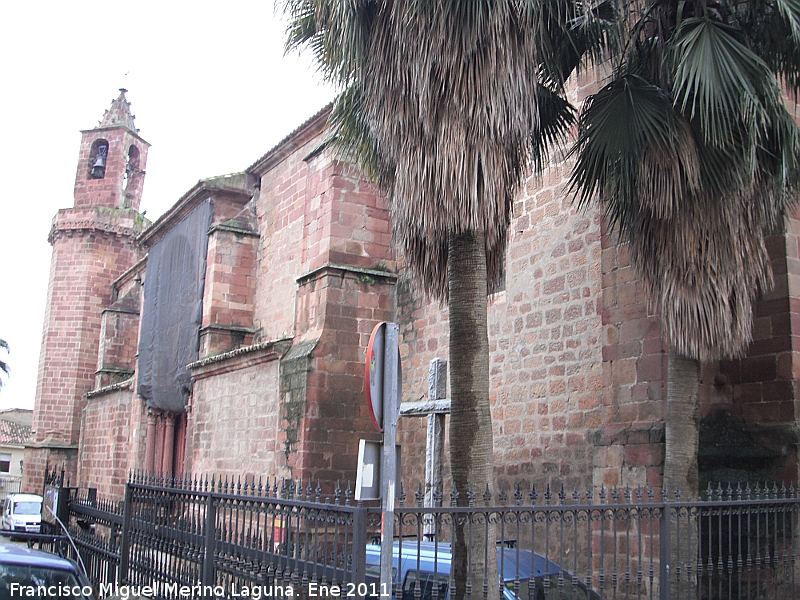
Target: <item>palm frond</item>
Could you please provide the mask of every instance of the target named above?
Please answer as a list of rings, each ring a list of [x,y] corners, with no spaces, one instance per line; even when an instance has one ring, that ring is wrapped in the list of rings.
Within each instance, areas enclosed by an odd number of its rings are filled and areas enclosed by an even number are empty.
[[[10,367],[8,363],[0,359],[0,372],[4,373],[7,377],[10,373]],[[8,353],[10,350],[9,344],[4,340],[0,338],[0,349],[4,349]],[[0,377],[0,388],[3,384],[3,381]]]
[[[319,69],[325,79],[346,86],[355,78],[363,67],[364,54],[370,29],[375,3],[369,0],[349,0],[338,2],[327,0],[283,0],[283,8],[289,19],[286,33],[287,37],[285,45],[287,52],[297,50],[305,46],[309,47],[315,58]]]
[[[548,163],[551,149],[566,143],[567,133],[576,120],[574,107],[562,96],[541,85],[538,90],[537,99],[539,123],[532,133],[530,142],[532,164],[535,171],[539,171],[546,167]]]
[[[513,2],[451,2],[401,2],[380,6],[375,12],[361,91],[369,100],[364,117],[387,164],[394,165],[395,175],[389,192],[395,235],[399,249],[424,290],[443,301],[447,296],[447,245],[442,243],[450,232],[485,231],[490,290],[502,280],[506,234],[514,198],[531,154],[530,142],[538,127],[536,39],[533,32],[524,27]],[[563,123],[562,112],[554,111],[546,132]]]
[[[737,38],[737,29],[706,17],[685,20],[672,41],[673,59],[676,64],[674,90],[676,106],[692,120],[696,117],[706,140],[713,144],[722,146],[731,139],[733,117],[741,119],[749,126],[760,126],[765,120],[764,104],[775,102],[779,94],[767,64]]]
[[[377,143],[367,121],[363,104],[363,94],[358,84],[353,84],[341,93],[337,98],[328,121],[329,133],[325,143],[330,145],[337,157],[356,166],[366,176],[375,181],[384,189],[389,189],[393,183],[394,168],[386,159]]]
[[[615,54],[620,38],[620,24],[616,19],[617,13],[611,0],[602,0],[598,2],[587,2],[571,0],[549,0],[542,2],[530,0],[521,0],[520,5],[521,20],[536,33],[540,81],[551,90],[560,92],[570,76],[579,71],[584,64],[596,64],[601,62],[610,54]]]
[[[800,90],[800,0],[774,0],[773,2],[753,3],[744,3],[737,6],[738,10],[730,12],[739,29],[745,36],[749,45],[766,63],[771,71],[775,73],[787,90],[796,96]]]
[[[629,3],[619,5],[618,21],[629,23],[621,56],[612,57],[617,67],[610,82],[587,100],[579,117],[578,138],[572,150],[577,162],[569,184],[581,205],[597,199],[622,242],[629,245],[632,264],[643,281],[647,297],[662,319],[663,328],[677,352],[701,360],[740,356],[752,338],[752,311],[757,294],[772,287],[772,271],[764,239],[779,229],[800,185],[798,128],[782,102],[778,79],[796,91],[800,70],[800,1],[732,2],[715,3]]]
[[[672,213],[677,199],[697,188],[699,184],[699,160],[691,133],[674,109],[668,93],[637,75],[627,75],[617,79],[603,88],[587,101],[580,117],[578,138],[571,151],[577,160],[568,186],[581,204],[586,204],[599,194],[612,227],[618,225],[628,234],[632,231],[640,203],[656,216],[665,217]]]
[[[741,356],[752,336],[752,311],[757,294],[772,287],[772,272],[765,243],[766,231],[758,222],[759,217],[748,197],[741,195],[722,202],[709,198],[692,198],[680,205],[680,210],[667,219],[657,219],[644,212],[639,215],[636,235],[629,237],[631,260],[641,275],[647,297],[660,315],[667,338],[681,355],[704,361]]]

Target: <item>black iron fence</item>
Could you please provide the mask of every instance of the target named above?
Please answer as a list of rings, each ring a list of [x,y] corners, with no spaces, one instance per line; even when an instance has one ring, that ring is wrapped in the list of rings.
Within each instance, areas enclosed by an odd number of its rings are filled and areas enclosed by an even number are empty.
[[[499,585],[500,598],[528,600],[667,599],[800,598],[800,566],[797,559],[800,496],[794,487],[754,485],[709,489],[698,499],[659,496],[651,490],[589,490],[584,492],[520,487],[494,496],[465,492],[467,506],[459,506],[459,492],[432,494],[434,506],[425,507],[421,488],[410,498],[402,492],[394,514],[394,596],[405,599],[444,599],[456,585],[452,543],[463,529],[466,547],[480,541],[486,559],[495,547],[499,578],[489,582],[482,561],[467,560],[463,582],[470,598],[484,598],[492,585]],[[318,487],[290,481],[252,482],[206,479],[163,480],[136,475],[127,484],[124,502],[111,503],[89,491],[66,488],[71,535],[101,596],[128,586],[158,598],[258,595],[263,598],[289,596],[320,597],[339,591],[342,597],[378,597],[382,591],[379,576],[381,509],[354,503],[350,491],[339,488],[326,499]]]

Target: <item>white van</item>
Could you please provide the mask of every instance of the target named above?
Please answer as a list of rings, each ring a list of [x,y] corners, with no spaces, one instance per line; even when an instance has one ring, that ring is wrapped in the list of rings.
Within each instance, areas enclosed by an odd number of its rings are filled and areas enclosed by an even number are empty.
[[[11,494],[3,501],[2,518],[0,521],[0,529],[7,531],[31,533],[40,533],[41,517],[42,497],[34,494]]]

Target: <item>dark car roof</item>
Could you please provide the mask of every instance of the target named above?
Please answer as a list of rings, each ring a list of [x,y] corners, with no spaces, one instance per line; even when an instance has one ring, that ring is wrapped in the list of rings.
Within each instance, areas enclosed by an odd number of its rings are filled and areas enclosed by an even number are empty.
[[[75,564],[69,560],[50,553],[11,544],[0,544],[0,564],[25,565],[52,569],[69,571],[78,575],[78,570]]]
[[[571,573],[564,569],[555,562],[528,550],[518,550],[513,548],[497,548],[498,569],[502,560],[503,581],[513,581],[517,575],[521,578],[530,578],[532,567],[531,562],[533,562],[534,577],[540,577],[546,574],[555,575],[563,572],[565,577],[572,577]],[[421,560],[436,561],[441,565],[440,572],[449,573],[451,558],[451,547],[449,543],[441,542],[437,543],[428,541],[420,542],[402,543],[402,553],[405,559],[416,559],[418,551]],[[373,544],[371,553],[368,545],[368,554],[379,554],[380,550],[379,546]],[[397,558],[399,542],[394,541],[395,559]]]

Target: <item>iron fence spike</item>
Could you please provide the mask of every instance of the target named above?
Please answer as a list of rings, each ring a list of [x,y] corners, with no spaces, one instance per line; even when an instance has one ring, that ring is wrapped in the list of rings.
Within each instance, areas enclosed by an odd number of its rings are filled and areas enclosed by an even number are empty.
[[[469,508],[474,506],[474,502],[476,495],[474,491],[473,484],[471,483],[470,482],[467,494],[468,504]]]

